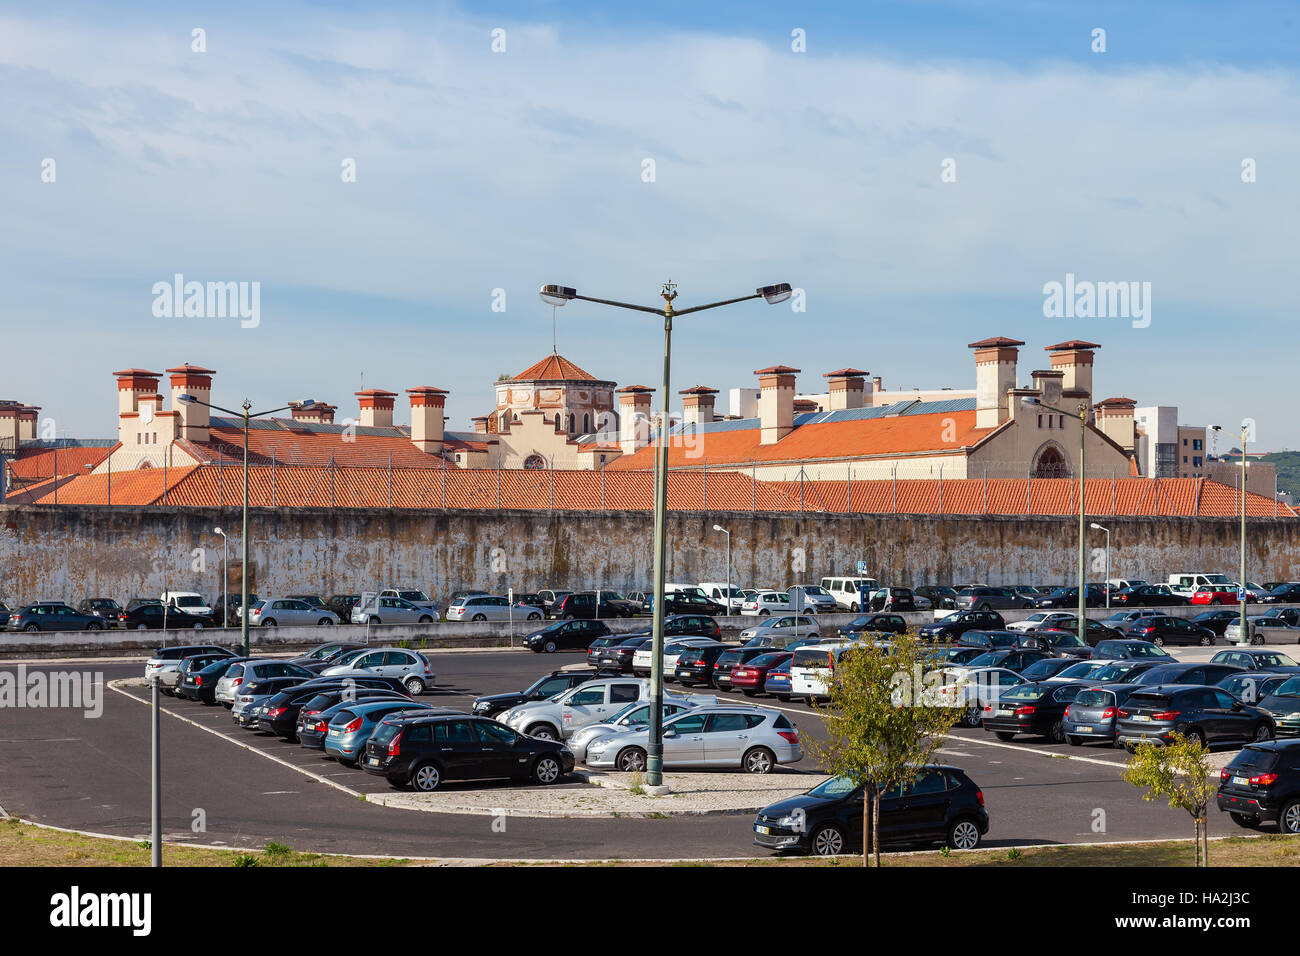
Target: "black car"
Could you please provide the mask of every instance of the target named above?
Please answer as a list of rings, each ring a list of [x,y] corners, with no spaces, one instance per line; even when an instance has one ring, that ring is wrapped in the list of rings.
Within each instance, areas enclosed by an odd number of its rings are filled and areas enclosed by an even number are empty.
[[[1190,604],[1189,598],[1175,593],[1166,585],[1157,585],[1145,584],[1122,589],[1111,594],[1111,605],[1117,607],[1147,607],[1170,606],[1186,606]]]
[[[1288,603],[1300,603],[1300,583],[1282,583],[1273,588],[1269,589],[1272,596],[1277,602]]]
[[[1201,612],[1188,619],[1189,622],[1210,630],[1217,636],[1222,637],[1227,626],[1240,618],[1240,611],[1220,608]]]
[[[916,778],[904,785],[897,785],[882,794],[879,811],[881,846],[900,846],[941,843],[958,850],[975,849],[990,826],[981,790],[958,767],[929,765],[918,768]],[[765,849],[802,852],[825,856],[860,853],[863,845],[864,791],[846,777],[834,777],[805,793],[768,806],[759,811],[754,823],[754,845]]]
[[[635,635],[631,637],[624,636],[621,640],[603,647],[597,657],[596,666],[598,672],[623,674],[632,673],[634,653],[654,640],[649,635]]]
[[[1155,666],[1135,677],[1134,682],[1144,686],[1155,686],[1165,684],[1209,685],[1217,683],[1231,674],[1240,672],[1241,668],[1233,665],[1223,664],[1183,662],[1174,662]]]
[[[408,715],[385,717],[369,740],[359,764],[366,772],[384,776],[393,787],[412,787],[422,792],[433,792],[445,781],[511,778],[521,782],[531,780],[543,785],[554,783],[574,769],[574,756],[561,742],[525,736],[491,719],[458,714]]]
[[[1160,646],[1170,643],[1192,644],[1202,646],[1210,646],[1214,644],[1216,635],[1211,629],[1184,619],[1163,615],[1135,619],[1124,631],[1124,636],[1129,639],[1148,641]]]
[[[245,702],[245,698],[260,697],[273,697],[283,691],[303,683],[308,679],[301,676],[286,676],[265,677],[246,683],[239,687],[236,696],[237,704]],[[241,728],[254,731],[259,730],[259,719],[262,708],[266,705],[246,706],[237,712],[232,709],[231,716]]]
[[[1087,619],[1084,630],[1084,640],[1089,647],[1096,647],[1102,640],[1112,640],[1121,639],[1125,636],[1119,631],[1095,620]],[[1067,632],[1077,635],[1079,630],[1077,614],[1053,620],[1049,625],[1035,629],[1037,633],[1048,632]]]
[[[936,641],[955,640],[970,630],[1005,630],[1007,624],[1001,614],[993,611],[966,610],[953,613],[922,627],[919,633],[920,639],[924,641]]]
[[[1300,733],[1300,676],[1293,676],[1271,690],[1269,694],[1260,700],[1259,706],[1264,709],[1272,716],[1281,736],[1292,736]]]
[[[599,599],[596,591],[581,591],[568,594],[551,607],[549,616],[558,619],[588,619],[638,616],[640,612],[638,605],[625,599],[616,592],[600,592]]]
[[[1005,650],[1017,647],[1022,633],[1005,630],[969,630],[959,636],[956,643],[960,647],[974,647],[986,650]]]
[[[1002,668],[1019,673],[1030,666],[1048,658],[1048,654],[1040,651],[1017,648],[987,651],[971,660],[968,666],[974,668],[995,667]]]
[[[1268,712],[1260,707],[1246,704],[1218,687],[1178,685],[1164,685],[1144,688],[1133,693],[1122,706],[1118,714],[1117,741],[1131,751],[1144,742],[1168,743],[1175,732],[1210,746],[1271,740],[1276,734],[1276,725]]]
[[[361,594],[333,594],[325,602],[326,608],[336,614],[343,623],[350,622],[352,610],[360,600]],[[250,596],[250,601],[254,599]]]
[[[1161,647],[1146,641],[1123,639],[1125,640],[1108,640],[1100,642],[1094,649],[1094,659],[1125,660],[1137,659],[1152,660],[1160,663],[1175,662],[1174,658]]]
[[[685,614],[699,614],[711,616],[726,615],[728,608],[703,596],[681,592],[670,592],[663,602],[664,615]]]
[[[665,642],[684,637],[704,637],[720,640],[721,628],[713,617],[700,614],[682,614],[665,618],[663,625]],[[589,648],[588,663],[595,666],[599,657],[599,650],[611,644],[619,643],[622,639],[653,636],[653,629],[647,627],[613,636],[603,642],[597,641]]]
[[[930,601],[934,609],[956,609],[957,590],[949,587],[935,586],[921,586],[914,589],[914,595],[924,597]]]
[[[1078,608],[1078,586],[1058,588],[1050,593],[1037,599],[1034,606],[1038,608]],[[1085,607],[1101,607],[1105,605],[1105,590],[1102,586],[1088,583],[1085,587]]]
[[[212,617],[217,625],[234,627],[239,625],[240,621],[239,610],[242,600],[242,592],[236,592],[223,596],[218,594],[214,599]],[[259,596],[250,592],[248,598],[250,607],[260,602]],[[341,620],[346,621],[347,617],[340,617]],[[227,610],[229,619],[227,622]]]
[[[523,703],[547,699],[591,679],[590,672],[556,670],[540,678],[523,691],[481,696],[474,700],[472,710],[476,716],[493,717],[497,714]]]
[[[1227,675],[1217,682],[1215,686],[1225,690],[1244,703],[1259,704],[1285,682],[1295,676],[1295,673],[1279,673],[1257,670],[1243,670]],[[1279,735],[1283,732],[1279,724]]]
[[[698,648],[687,648],[678,658],[674,672],[675,679],[685,686],[693,686],[701,684],[707,686],[711,683],[713,675],[713,666],[721,655],[734,647],[733,645],[717,644]]]
[[[1133,683],[1108,683],[1086,687],[1080,691],[1067,708],[1063,716],[1065,739],[1072,747],[1099,741],[1113,745],[1115,741],[1119,707],[1141,686]]]
[[[1004,689],[996,703],[985,704],[983,726],[1000,740],[1009,741],[1019,734],[1045,737],[1055,744],[1064,741],[1066,736],[1064,721],[1065,710],[1088,684],[1079,682],[1027,683]]]
[[[557,621],[527,635],[523,639],[524,646],[537,653],[553,653],[559,650],[568,650],[585,649],[597,638],[608,635],[612,632],[602,620],[580,620]]]
[[[211,665],[221,663],[228,665],[239,659],[231,652],[222,650],[201,652],[184,657],[180,662],[177,669],[177,681],[172,691],[173,696],[199,699],[181,692],[189,677],[195,678]],[[198,684],[195,680],[190,686],[197,690]],[[215,679],[212,683],[215,689]]]
[[[869,610],[878,612],[884,610],[901,611],[915,611],[916,607],[914,594],[910,588],[900,587],[880,588],[870,599]]]
[[[126,629],[198,629],[217,626],[216,620],[209,614],[196,614],[159,604],[144,604],[129,610],[118,612],[113,618],[108,620],[109,626]]]
[[[713,666],[713,674],[712,681],[715,687],[726,690],[731,689],[731,673],[734,668],[741,666],[760,656],[771,653],[771,648],[755,647],[733,648],[727,650],[716,659]]]
[[[68,605],[61,602],[38,602],[13,609],[8,619],[7,630],[28,632],[43,631],[83,630],[92,631],[103,630],[108,622],[96,615],[80,613]]]
[[[298,720],[302,707],[321,693],[332,691],[334,687],[311,682],[309,686],[298,685],[287,688],[269,700],[263,710],[258,714],[257,727],[259,731],[272,734],[291,741],[296,740]],[[336,686],[341,694],[348,693],[358,701],[372,699],[399,699],[411,703],[410,696],[400,691],[344,684],[340,682]]]
[[[1247,829],[1257,829],[1264,821],[1277,822],[1280,832],[1300,835],[1300,741],[1271,741],[1249,744],[1221,770],[1217,801],[1218,809],[1229,813],[1233,822]]]
[[[115,622],[118,616],[124,609],[112,598],[97,597],[84,599],[75,607],[79,613],[94,615]]]
[[[1063,657],[1045,657],[1033,663],[1018,672],[1027,681],[1043,681],[1055,676],[1067,667],[1078,662],[1078,658],[1067,656]]]
[[[1073,659],[1084,659],[1091,658],[1093,654],[1092,648],[1086,643],[1080,640],[1076,632],[1065,630],[1048,629],[1024,633],[1018,640],[1018,646],[1022,648],[1036,650],[1058,657]]]
[[[908,626],[906,621],[900,614],[890,613],[872,613],[858,616],[848,623],[838,628],[836,633],[842,638],[854,638],[865,632],[880,632],[902,634],[907,632]]]
[[[323,750],[327,729],[327,723],[318,716],[336,705],[343,703],[346,695],[355,696],[357,700],[366,699],[372,694],[384,694],[389,692],[384,688],[330,687],[317,687],[315,696],[298,703],[298,714],[294,729],[295,735],[302,746],[311,749]]]
[[[986,648],[975,646],[957,646],[938,648],[931,652],[931,657],[935,662],[935,667],[943,667],[949,665],[963,665],[982,654],[987,652]]]
[[[204,703],[211,706],[216,704],[215,695],[217,684],[225,674],[230,665],[248,660],[242,656],[232,657],[215,657],[210,663],[197,672],[192,669],[178,680],[174,692],[175,696]]]

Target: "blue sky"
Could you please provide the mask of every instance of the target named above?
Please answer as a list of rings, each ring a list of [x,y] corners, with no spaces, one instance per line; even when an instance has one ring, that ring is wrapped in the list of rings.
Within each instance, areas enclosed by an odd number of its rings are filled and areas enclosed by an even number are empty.
[[[1299,14],[1293,4],[1129,3],[666,4],[601,3],[212,5],[50,5],[38,11],[0,4],[0,284],[0,396],[40,404],[62,435],[96,437],[114,433],[113,369],[199,363],[218,369],[213,400],[267,407],[307,395],[352,411],[359,386],[448,388],[452,428],[490,409],[492,380],[526,367],[551,349],[550,312],[534,294],[540,282],[565,282],[591,295],[653,302],[659,283],[672,276],[685,306],[785,280],[807,291],[806,313],[751,303],[681,320],[674,341],[674,388],[753,386],[753,369],[779,362],[801,368],[800,388],[815,391],[824,372],[850,363],[884,377],[886,387],[970,387],[974,373],[966,343],[995,334],[1024,339],[1019,378],[1047,363],[1042,346],[1077,336],[1099,342],[1096,393],[1180,406],[1187,424],[1257,419],[1261,448],[1300,447],[1300,421],[1291,413],[1300,154]],[[661,335],[656,321],[575,303],[560,312],[560,352],[600,377],[657,386]],[[234,319],[156,319],[151,286],[179,272],[197,280],[261,282],[261,325],[243,330]],[[1144,329],[1122,319],[1044,319],[1042,286],[1070,272],[1085,280],[1152,282],[1152,323]],[[193,28],[206,29],[207,52],[191,51]],[[357,182],[340,181],[343,160],[356,160]],[[1255,160],[1258,181],[1242,183],[1242,160]],[[1106,30],[1106,53],[1089,49],[1096,27]],[[494,28],[506,30],[506,52],[491,52]],[[45,158],[56,160],[56,182],[40,181]],[[805,31],[807,52],[791,51],[793,29]],[[956,182],[940,181],[944,160],[955,160]],[[506,312],[491,311],[495,289],[506,290]]]

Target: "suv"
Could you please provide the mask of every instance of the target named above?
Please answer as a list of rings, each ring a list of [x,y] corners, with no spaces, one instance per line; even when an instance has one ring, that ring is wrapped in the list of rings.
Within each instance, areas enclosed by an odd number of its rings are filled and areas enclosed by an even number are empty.
[[[554,604],[550,610],[550,616],[557,619],[589,619],[617,617],[633,617],[639,615],[639,607],[615,591],[607,591],[601,590],[598,603],[596,591],[582,591],[568,594]]]
[[[428,624],[437,622],[438,612],[395,595],[389,594],[381,594],[374,599],[372,603],[363,608],[359,602],[350,612],[350,622],[354,624],[413,623]]]
[[[977,586],[958,592],[955,604],[958,609],[976,609],[986,611],[996,609],[1022,609],[1034,607],[1035,600],[1008,587]]]
[[[902,587],[885,587],[877,590],[871,595],[869,610],[874,611],[916,611],[916,599],[911,589]]]
[[[160,601],[165,604],[169,605],[172,609],[204,616],[211,615],[213,609],[199,593],[195,592],[173,591],[166,591],[161,594]]]
[[[76,609],[79,613],[97,616],[112,622],[116,622],[118,616],[124,610],[113,598],[86,598],[77,605]]]
[[[1141,743],[1168,743],[1174,733],[1197,739],[1204,745],[1211,746],[1228,743],[1258,743],[1276,736],[1276,727],[1270,714],[1259,707],[1245,704],[1221,688],[1180,684],[1146,687],[1133,693],[1118,712],[1117,741],[1131,752]]]
[[[499,713],[524,703],[547,699],[590,680],[592,676],[584,670],[557,670],[546,674],[523,691],[496,694],[477,697],[473,702],[472,711],[477,716],[493,717]]]
[[[588,681],[551,699],[520,704],[504,712],[500,719],[506,725],[530,736],[556,740],[563,739],[582,726],[602,721],[624,708],[629,703],[649,698],[652,684],[647,679],[631,677],[615,677]]]
[[[1271,741],[1251,744],[1241,750],[1221,772],[1217,801],[1219,809],[1229,813],[1233,822],[1247,829],[1256,829],[1264,821],[1276,821],[1282,833],[1300,834],[1300,741]]]
[[[821,579],[821,587],[829,593],[841,609],[857,612],[862,611],[862,592],[865,591],[869,601],[870,593],[880,587],[878,580],[870,577],[829,577]]]
[[[370,773],[383,776],[395,787],[411,786],[422,792],[434,792],[443,780],[505,778],[551,785],[574,768],[573,754],[556,740],[535,738],[517,733],[495,721],[459,713],[391,714],[378,725],[359,756],[358,766]]]
[[[567,650],[586,649],[595,639],[611,634],[609,627],[603,621],[578,619],[577,620],[557,621],[527,635],[523,639],[524,646],[537,653],[553,653],[559,650]]]
[[[7,629],[11,631],[54,631],[77,630],[97,631],[105,629],[106,623],[103,617],[79,612],[63,602],[39,602],[20,607],[9,615]]]
[[[992,611],[970,610],[961,610],[921,627],[918,635],[922,641],[939,641],[955,639],[970,630],[1006,630],[1006,623],[1001,614]]]
[[[792,585],[785,590],[794,611],[807,613],[822,612],[834,612],[839,608],[836,599],[828,592],[819,586],[815,585]]]
[[[1050,593],[1039,598],[1033,605],[1038,608],[1077,608],[1078,604],[1079,590],[1077,586],[1057,588]],[[1106,597],[1106,590],[1102,585],[1089,583],[1085,585],[1085,595],[1084,599],[1085,607],[1101,607],[1105,605]]]

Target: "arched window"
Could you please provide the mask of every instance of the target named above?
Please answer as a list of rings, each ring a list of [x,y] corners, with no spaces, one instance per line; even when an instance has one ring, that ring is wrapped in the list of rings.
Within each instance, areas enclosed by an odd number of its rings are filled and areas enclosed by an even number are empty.
[[[584,414],[584,434],[591,434],[590,414]]]
[[[546,465],[545,459],[539,454],[534,453],[528,456],[523,463],[523,468],[531,470],[540,470],[545,469]]]
[[[1067,464],[1060,450],[1054,446],[1050,445],[1043,449],[1038,458],[1034,472],[1036,478],[1064,478],[1069,477]]]
[[[570,435],[576,433],[576,417],[570,414],[568,423]]]

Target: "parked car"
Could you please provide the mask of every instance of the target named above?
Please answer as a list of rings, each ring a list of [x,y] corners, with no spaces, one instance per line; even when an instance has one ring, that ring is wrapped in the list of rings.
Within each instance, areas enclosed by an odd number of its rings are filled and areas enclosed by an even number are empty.
[[[1044,630],[1025,633],[1018,640],[1018,646],[1025,649],[1036,650],[1053,656],[1074,659],[1092,657],[1092,648],[1085,642],[1080,640],[1076,632],[1065,630]]]
[[[732,690],[732,677],[733,671],[750,661],[768,653],[768,649],[761,647],[730,647],[719,656],[713,665],[712,685],[721,690]]]
[[[1224,631],[1224,639],[1231,643],[1260,645],[1287,642],[1300,642],[1300,627],[1293,626],[1280,616],[1262,615],[1247,618],[1246,627],[1247,633],[1243,635],[1239,617],[1228,623]]]
[[[1158,616],[1136,619],[1124,632],[1124,638],[1133,640],[1146,641],[1162,647],[1168,643],[1194,644],[1202,646],[1212,646],[1215,641],[1215,633],[1209,629],[1180,618],[1168,616]]]
[[[567,621],[557,621],[524,636],[522,644],[537,653],[553,653],[559,650],[586,649],[594,640],[611,634],[610,629],[603,621],[578,619]]]
[[[665,769],[692,767],[738,768],[750,773],[767,774],[776,766],[801,761],[802,753],[797,728],[783,712],[767,708],[723,704],[695,708],[663,722],[663,765]],[[648,730],[627,730],[621,733],[595,739],[587,744],[585,764],[594,768],[609,768],[627,772],[643,771],[646,767]]]
[[[216,704],[215,693],[217,685],[232,664],[241,663],[248,659],[241,656],[215,657],[208,665],[197,671],[191,666],[187,672],[179,678],[174,690],[174,696],[199,702],[211,706]]]
[[[380,594],[365,608],[359,603],[350,611],[350,622],[354,624],[369,625],[406,623],[429,624],[437,622],[439,615],[437,609],[413,603],[399,596]]]
[[[292,594],[285,597],[290,600],[301,601],[311,606],[320,610],[330,610],[325,602],[319,595],[311,594]]]
[[[528,735],[558,740],[563,739],[582,726],[603,721],[619,711],[627,704],[648,699],[651,691],[649,680],[631,677],[616,677],[591,680],[549,699],[524,703],[511,708],[501,715],[501,723]]]
[[[1018,671],[1026,681],[1042,681],[1047,680],[1055,676],[1078,661],[1078,658],[1066,656],[1067,657],[1045,657]]]
[[[1035,606],[1036,598],[1031,598],[1017,592],[1010,588],[987,586],[977,586],[959,591],[956,600],[956,607],[961,610],[972,609],[987,611],[994,610],[1030,608]]]
[[[529,701],[544,700],[591,680],[591,673],[579,670],[556,670],[544,675],[523,691],[502,693],[477,697],[473,702],[472,711],[476,716],[494,717],[498,714]]]
[[[185,591],[164,591],[160,597],[160,601],[174,609],[203,616],[208,616],[212,614],[213,608],[200,593]]]
[[[848,623],[837,628],[837,633],[839,637],[847,639],[854,639],[866,633],[889,633],[902,634],[907,632],[908,626],[901,614],[893,613],[871,613],[858,616]]]
[[[1239,610],[1217,609],[1201,612],[1187,619],[1189,622],[1213,631],[1218,636],[1223,636],[1228,625],[1239,618]]]
[[[246,681],[233,696],[233,705],[231,711],[232,720],[243,729],[258,731],[262,729],[259,722],[267,703],[285,690],[303,683],[305,679],[299,676],[278,676],[263,679]]]
[[[1264,822],[1276,822],[1281,832],[1287,834],[1300,834],[1300,741],[1272,741],[1249,744],[1222,769],[1216,799],[1219,810],[1229,813],[1233,822],[1244,828],[1255,830]]]
[[[781,647],[793,640],[811,637],[820,637],[820,629],[814,615],[782,615],[778,617],[770,616],[760,618],[759,622],[741,630],[738,637],[741,642],[752,646],[771,647]]]
[[[348,651],[365,649],[366,645],[350,642],[328,642],[320,645],[308,653],[291,659],[295,663],[310,669],[316,664],[325,664],[337,658]]]
[[[877,590],[871,596],[869,609],[876,612],[883,611],[909,612],[917,610],[917,602],[915,596],[910,588],[898,587],[885,587]]]
[[[1034,606],[1038,608],[1078,608],[1078,586],[1058,588],[1050,593],[1041,597],[1036,601]],[[1106,594],[1103,586],[1096,584],[1085,584],[1085,607],[1104,607]]]
[[[461,622],[466,621],[475,622],[494,621],[503,622],[515,620],[523,622],[535,622],[543,620],[543,613],[540,609],[516,602],[512,605],[507,597],[490,595],[478,595],[459,598],[452,601],[446,609],[446,620]]]
[[[1226,604],[1239,604],[1236,589],[1230,584],[1200,586],[1191,594],[1190,603],[1194,605],[1209,605],[1216,606]]]
[[[567,739],[566,744],[573,753],[576,761],[585,762],[587,744],[596,739],[631,730],[645,729],[649,722],[651,704],[647,702],[635,702],[629,704],[603,722],[587,725],[576,731]],[[664,720],[701,705],[718,703],[718,698],[693,695],[690,703],[673,699],[666,700],[661,706],[661,715]]]
[[[552,785],[575,768],[572,753],[559,741],[523,735],[491,719],[458,714],[393,714],[381,721],[366,744],[360,765],[364,771],[385,777],[393,787],[412,787],[421,792],[434,792],[444,781],[506,778]]]
[[[1300,734],[1300,676],[1290,678],[1276,687],[1266,696],[1260,700],[1259,706],[1269,713],[1273,719],[1279,735],[1289,736]]]
[[[98,616],[110,622],[108,626],[114,626],[118,616],[124,610],[115,599],[100,597],[84,599],[77,604],[76,609],[78,613]]]
[[[797,613],[813,613],[817,612],[834,613],[839,609],[835,597],[819,585],[792,585],[785,590],[793,609]]]
[[[1112,592],[1110,596],[1112,606],[1144,607],[1185,606],[1190,603],[1186,596],[1174,593],[1168,585],[1141,584]]]
[[[962,633],[957,639],[957,646],[979,648],[983,652],[991,650],[1008,649],[1018,646],[1021,635],[1007,630],[969,630]]]
[[[1276,726],[1268,710],[1241,702],[1224,690],[1214,687],[1187,685],[1166,685],[1144,688],[1133,693],[1120,708],[1117,740],[1130,752],[1143,742],[1168,743],[1175,732],[1209,746],[1270,740],[1276,735]]]
[[[1134,682],[1144,686],[1154,686],[1175,684],[1204,685],[1216,684],[1225,677],[1242,670],[1235,665],[1185,662],[1171,662],[1150,668],[1134,678]]]
[[[633,617],[640,615],[640,609],[638,605],[626,599],[616,591],[601,591],[598,598],[596,591],[580,591],[566,595],[551,607],[550,616],[557,619],[587,619]]]
[[[1294,676],[1294,672],[1277,673],[1268,671],[1250,670],[1243,670],[1228,675],[1216,682],[1215,686],[1225,690],[1244,703],[1259,704],[1277,688]]]
[[[407,716],[422,715],[436,709],[429,705],[409,701],[371,699],[350,704],[336,710],[328,723],[323,748],[326,755],[346,764],[354,764],[363,756],[366,743],[379,723],[386,718],[394,715]],[[448,708],[436,708],[441,713],[463,716]]]
[[[864,590],[869,600],[870,593],[879,587],[879,582],[873,578],[862,576],[855,577],[823,577],[819,584],[835,601],[839,609],[855,612],[862,610]]]
[[[105,629],[106,622],[101,616],[79,612],[63,602],[39,602],[31,604],[23,605],[10,613],[7,624],[7,630],[28,632],[43,631],[68,631],[75,630],[98,631]]]
[[[1275,603],[1300,603],[1300,583],[1276,583],[1270,591]]]
[[[770,668],[767,672],[763,685],[763,692],[783,702],[788,702],[792,698],[790,669],[792,660],[787,660]]]
[[[1004,690],[999,700],[984,706],[983,725],[985,730],[993,732],[999,740],[1009,741],[1018,735],[1042,736],[1054,743],[1064,742],[1066,736],[1064,717],[1066,708],[1088,685],[1080,681],[1026,683]]]
[[[1101,624],[1121,632],[1130,624],[1140,618],[1158,616],[1163,616],[1164,612],[1156,609],[1128,609],[1114,612],[1102,620]]]
[[[959,768],[934,764],[917,768],[917,776],[908,783],[888,789],[882,795],[880,806],[880,845],[889,846],[942,843],[956,850],[974,850],[990,827],[982,792]],[[802,852],[820,856],[860,853],[863,844],[864,792],[847,777],[833,777],[802,795],[769,805],[758,812],[754,824],[754,845],[770,850]]]
[[[988,651],[972,659],[965,667],[972,669],[1001,668],[1019,673],[1031,665],[1048,658],[1048,654],[1041,651],[1018,648]]]
[[[1103,742],[1114,746],[1116,737],[1116,730],[1119,708],[1140,685],[1129,683],[1109,683],[1096,686],[1089,686],[1079,691],[1066,708],[1063,718],[1066,742],[1072,746],[1080,746],[1087,743]]]
[[[235,658],[234,652],[223,649],[216,649],[186,655],[180,658],[175,667],[165,666],[157,668],[155,672],[160,692],[175,697],[177,689],[185,678],[192,673],[197,674],[210,664],[220,660],[229,662]]]
[[[933,586],[921,586],[914,589],[914,595],[929,600],[935,609],[955,609],[958,592],[951,587]]]
[[[763,589],[745,601],[740,612],[747,616],[765,616],[775,613],[789,614],[795,611],[789,595],[783,592],[773,590]]]
[[[1001,631],[1006,629],[1006,623],[1002,615],[994,611],[962,610],[922,626],[919,631],[920,639],[924,641],[935,641],[956,640],[969,630]]]
[[[342,621],[351,621],[352,608],[361,600],[361,594],[333,594],[326,602],[326,607],[334,613]]]
[[[1230,664],[1246,670],[1265,670],[1277,672],[1281,669],[1300,667],[1292,658],[1287,655],[1277,651],[1248,648],[1220,651],[1211,658],[1210,662],[1216,664]]]
[[[714,675],[714,665],[723,654],[732,649],[735,645],[716,644],[684,649],[678,658],[674,670],[675,680],[685,686],[699,685],[710,686]]]
[[[720,629],[713,618],[689,615],[683,615],[667,619],[664,624],[663,672],[666,680],[673,680],[671,670],[675,665],[677,655],[688,646],[701,646],[720,642]],[[632,672],[641,676],[650,675],[653,665],[653,648],[649,643],[637,648],[632,660]],[[624,638],[653,636],[650,628],[619,636]],[[589,663],[598,664],[599,656],[593,661],[589,653]],[[606,642],[608,644],[617,643],[617,639]]]
[[[258,713],[258,730],[295,742],[302,708],[322,694],[339,694],[339,700],[357,703],[366,700],[380,700],[395,701],[410,707],[420,706],[403,691],[389,686],[368,686],[373,678],[364,684],[353,679],[335,680],[328,678],[317,678],[287,687],[266,702],[266,706]]]
[[[745,696],[753,697],[765,691],[765,687],[768,676],[776,667],[791,660],[793,656],[793,651],[787,650],[773,651],[765,651],[744,661],[731,672],[730,681],[730,689],[741,691]]]
[[[315,677],[314,673],[298,665],[286,661],[256,658],[232,663],[219,680],[214,691],[214,699],[228,708],[232,708],[237,694],[244,684],[265,680],[275,677],[300,677],[305,680]],[[167,649],[163,649],[161,653],[166,653]]]
[[[233,658],[235,653],[216,645],[205,644],[201,645],[176,645],[156,648],[145,662],[144,677],[146,681],[152,680],[164,670],[178,670],[181,661],[187,657],[197,654],[224,654]]]
[[[567,590],[542,589],[538,592],[542,599],[545,616],[549,618],[553,616],[551,612],[555,605],[572,592]]]
[[[298,600],[273,598],[263,600],[249,606],[249,625],[267,627],[308,625],[327,626],[339,623],[338,618],[329,610],[316,607],[304,601]]]
[[[242,610],[243,594],[238,592],[233,594],[219,595],[214,599],[212,615],[214,622],[219,626],[236,626],[242,617]],[[250,605],[258,602],[261,598],[256,594],[250,592],[247,599]],[[128,609],[132,608],[129,603]]]
[[[369,650],[350,660],[326,667],[320,674],[325,677],[349,677],[375,675],[398,679],[413,698],[419,696],[433,683],[436,677],[429,661],[423,654],[405,649],[388,647]]]
[[[731,644],[725,644],[717,640],[708,638],[683,638],[665,646],[663,656],[663,678],[666,683],[676,682],[675,674],[677,663],[682,653],[688,650],[717,645],[727,648],[735,646]],[[652,660],[653,646],[644,644],[634,655],[633,672],[643,677],[650,673],[645,664]]]
[[[646,635],[638,635],[630,637],[624,637],[620,640],[604,645],[597,656],[596,665],[597,673],[632,673],[634,655],[639,649],[652,647],[653,637]]]
[[[391,686],[376,686],[382,678],[359,678],[342,685],[338,684],[310,682],[301,686],[306,690],[314,692],[313,696],[295,701],[293,705],[298,711],[295,723],[295,734],[301,746],[310,749],[323,750],[329,721],[338,709],[363,701],[384,699],[391,700],[397,699]],[[408,698],[412,706],[420,706]]]
[[[1066,619],[1075,620],[1075,616],[1065,611],[1044,611],[1033,613],[1023,620],[1007,623],[1006,629],[1012,631],[1029,631],[1034,630],[1041,626],[1049,626],[1056,621]]]
[[[211,616],[192,614],[159,604],[144,604],[128,610],[119,611],[114,619],[104,621],[108,626],[123,629],[199,629],[216,626],[216,621]]]
[[[412,587],[388,588],[379,592],[379,598],[391,597],[407,602],[425,611],[436,622],[440,616],[440,609],[437,603],[422,590]],[[458,592],[453,596],[460,596]]]
[[[687,592],[674,592],[670,591],[664,599],[664,615],[693,614],[700,614],[712,616],[726,615],[727,611],[726,607],[699,594]],[[648,610],[653,610],[653,604]]]
[[[1130,639],[1101,641],[1094,649],[1094,658],[1119,660],[1138,659],[1147,659],[1159,662],[1171,662],[1175,659],[1160,646],[1148,641]]]

